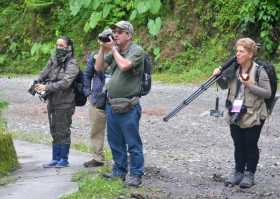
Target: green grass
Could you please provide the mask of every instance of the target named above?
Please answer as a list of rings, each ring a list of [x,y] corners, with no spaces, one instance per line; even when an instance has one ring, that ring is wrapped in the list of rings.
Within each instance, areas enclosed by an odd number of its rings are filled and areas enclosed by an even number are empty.
[[[0,99],[0,113],[1,111],[2,110],[8,106],[8,102],[5,101],[1,101]]]
[[[16,177],[14,176],[5,176],[1,177],[0,175],[0,186],[1,186],[12,183],[16,181]]]
[[[40,133],[34,133],[20,132],[16,131],[18,132],[13,131],[15,132],[11,132],[11,134],[13,137],[13,139],[15,139],[29,142],[33,143],[44,144],[51,144],[51,136],[49,135],[44,134]]]
[[[197,68],[193,68],[186,72],[187,71],[184,71],[180,73],[172,73],[167,71],[163,72],[157,72],[152,74],[153,81],[157,81],[163,83],[172,84],[187,83],[200,84],[210,78],[211,74],[211,69],[209,68],[208,67],[207,72],[204,72],[199,69],[199,67]],[[275,66],[277,73],[278,78],[280,78],[280,63],[276,64],[275,65]],[[278,79],[278,89],[280,85],[280,82]]]
[[[195,84],[203,82],[205,80],[210,77],[204,76],[206,77],[202,78],[201,77],[198,70],[192,70],[188,72],[184,72],[179,74],[175,74],[166,72],[160,73],[154,73],[153,76],[153,80],[163,83],[171,84],[186,83],[193,83]]]
[[[0,101],[0,133],[2,133],[2,135],[5,131],[6,126],[6,122],[3,120],[2,115],[1,116],[3,110],[8,106],[8,102],[1,100]]]
[[[24,74],[10,73],[0,73],[0,78],[16,78],[21,77],[19,78],[26,77],[33,77],[37,75],[38,75],[38,73],[34,74]]]
[[[125,196],[125,198],[128,198],[128,192],[124,187],[121,181],[122,180],[106,181],[105,179],[98,175],[90,173],[79,174],[78,182],[79,184],[79,191],[71,194],[61,198],[64,199],[99,199],[103,198],[110,199],[115,199],[119,196]]]
[[[92,151],[91,147],[83,143],[73,143],[72,145],[71,143],[71,148],[75,149],[82,152],[91,153]],[[112,155],[110,149],[106,147],[104,147],[104,151],[105,161],[112,160]]]
[[[132,195],[140,195],[144,198],[148,198],[146,196],[157,194],[154,190],[149,189],[142,187],[137,188],[126,187],[120,179],[112,180],[107,180],[102,177],[102,174],[106,172],[110,172],[110,167],[103,167],[93,172],[89,171],[81,171],[76,173],[71,179],[79,184],[79,191],[62,197],[61,199],[102,199],[131,198]]]

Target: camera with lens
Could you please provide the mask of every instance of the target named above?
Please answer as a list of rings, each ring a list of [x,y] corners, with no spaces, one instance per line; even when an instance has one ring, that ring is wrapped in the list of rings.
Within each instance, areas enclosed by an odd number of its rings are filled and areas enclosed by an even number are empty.
[[[44,91],[45,92],[37,92],[35,89],[35,85],[40,83],[41,84],[45,84],[48,82],[40,82],[36,80],[32,82],[32,84],[28,90],[29,93],[34,96],[37,94],[41,100],[42,100],[46,101],[48,97],[48,92]]]
[[[242,117],[246,112],[247,114],[247,107],[244,105],[241,106],[240,112],[231,112],[232,108],[232,102],[231,102],[228,100],[226,100],[226,108],[228,109],[230,117],[230,124],[238,125],[239,124]]]
[[[105,42],[110,42],[110,38],[111,36],[113,40],[113,34],[112,29],[108,28],[109,29],[106,29],[101,33],[98,35],[98,39],[102,42],[107,43]]]

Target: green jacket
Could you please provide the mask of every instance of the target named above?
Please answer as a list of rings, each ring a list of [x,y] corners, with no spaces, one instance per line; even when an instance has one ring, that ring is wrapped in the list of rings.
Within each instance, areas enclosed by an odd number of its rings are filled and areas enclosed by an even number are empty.
[[[107,86],[109,96],[112,98],[124,98],[136,96],[139,96],[141,88],[141,80],[144,69],[144,50],[139,45],[132,43],[129,47],[126,52],[122,52],[121,55],[126,59],[130,60],[132,63],[132,68],[127,71],[124,71],[120,70],[111,52],[105,57],[105,63],[107,63],[109,68],[112,70],[112,77]]]

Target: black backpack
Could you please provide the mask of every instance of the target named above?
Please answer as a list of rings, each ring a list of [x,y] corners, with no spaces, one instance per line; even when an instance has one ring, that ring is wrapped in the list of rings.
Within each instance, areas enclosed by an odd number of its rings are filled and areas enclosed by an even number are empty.
[[[140,96],[144,96],[148,94],[150,92],[152,83],[152,63],[150,57],[147,53],[145,53],[144,60],[144,71],[141,80],[141,85]]]
[[[73,82],[73,86],[75,97],[75,105],[78,106],[84,106],[86,104],[87,98],[84,94],[83,91],[84,84],[83,83],[83,74],[81,70],[79,70],[79,72],[74,81]]]
[[[258,82],[261,69],[264,68],[268,76],[270,81],[271,91],[271,96],[269,99],[265,99],[266,106],[269,114],[271,114],[274,106],[277,100],[277,98],[275,97],[277,89],[277,82],[278,80],[276,71],[274,65],[266,61],[260,60],[256,60],[257,65],[257,69],[256,76],[255,78],[257,82]]]

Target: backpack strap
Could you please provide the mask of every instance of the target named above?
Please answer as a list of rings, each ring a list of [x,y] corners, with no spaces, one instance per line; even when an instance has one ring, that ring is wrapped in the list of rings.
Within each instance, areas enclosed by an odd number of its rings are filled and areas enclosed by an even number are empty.
[[[88,62],[93,68],[92,67],[93,76],[96,75],[97,70],[96,72],[94,65],[95,61],[96,61],[94,57],[94,53],[91,53],[89,56]]]
[[[236,89],[235,93],[234,98],[236,98],[239,92],[241,85],[240,79],[239,81],[237,77],[236,87]],[[234,65],[234,71],[233,69],[234,73],[234,75],[235,77],[237,72],[238,66],[238,65]],[[231,89],[228,89],[227,96],[226,100],[227,99],[229,98],[230,90]]]
[[[256,63],[256,67],[255,80],[257,83],[259,80],[259,78],[261,70],[265,68],[264,67]]]

